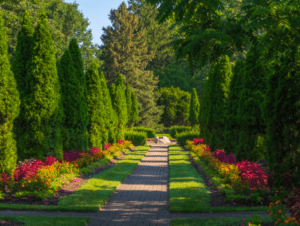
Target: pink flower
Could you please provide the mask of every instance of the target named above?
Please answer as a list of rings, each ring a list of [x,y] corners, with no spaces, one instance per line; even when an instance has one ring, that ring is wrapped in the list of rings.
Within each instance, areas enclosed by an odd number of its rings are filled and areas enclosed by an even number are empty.
[[[28,197],[31,197],[31,195],[28,195]]]
[[[76,179],[73,179],[74,182],[78,182],[80,180]]]

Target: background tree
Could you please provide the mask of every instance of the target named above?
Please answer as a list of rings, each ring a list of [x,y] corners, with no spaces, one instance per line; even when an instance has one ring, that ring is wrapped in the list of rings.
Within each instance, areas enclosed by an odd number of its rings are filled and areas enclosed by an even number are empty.
[[[264,158],[264,153],[254,148],[259,135],[265,135],[265,123],[262,117],[262,108],[261,104],[264,100],[266,85],[265,74],[267,74],[266,70],[260,63],[260,58],[261,52],[257,48],[256,44],[253,43],[247,55],[245,63],[244,73],[242,79],[242,90],[240,94],[238,113],[237,117],[239,121],[240,127],[240,133],[239,144],[237,148],[237,153],[236,157],[239,161],[246,158],[251,161],[256,161]]]
[[[74,63],[75,73],[76,77],[79,81],[78,100],[80,104],[79,105],[76,113],[78,114],[79,118],[77,122],[76,131],[78,134],[77,138],[78,140],[78,149],[80,146],[80,150],[88,150],[87,126],[90,122],[89,121],[88,109],[87,96],[86,73],[85,75],[83,68],[83,63],[81,53],[76,39],[75,38],[70,41],[69,45],[69,49],[73,63]]]
[[[33,44],[31,48],[32,56],[27,67],[28,73],[26,77],[26,81],[29,85],[30,94],[25,100],[25,114],[27,129],[22,138],[23,155],[27,158],[35,158],[44,160],[47,154],[50,154],[60,160],[63,156],[62,142],[60,138],[61,123],[63,110],[60,105],[61,100],[59,79],[57,73],[56,64],[55,51],[46,18],[46,14],[42,12],[39,19],[39,23],[35,30],[33,38]]]
[[[103,143],[102,139],[105,128],[104,119],[104,109],[101,83],[101,79],[98,73],[98,68],[96,62],[93,62],[90,67],[86,74],[86,77],[88,94],[87,98],[88,102],[89,121],[88,130],[88,143],[89,148],[97,147],[103,150]]]
[[[132,120],[132,112],[131,108],[132,104],[131,97],[131,93],[129,83],[127,83],[126,86],[125,94],[126,96],[126,102],[127,110],[128,122],[128,126],[131,127],[130,124],[130,123]]]
[[[200,106],[197,94],[195,88],[193,88],[193,90],[190,102],[189,115],[188,119],[191,124],[193,130],[195,128],[195,124],[196,126],[199,122],[198,119],[199,109],[200,111]]]
[[[224,137],[224,150],[227,154],[232,153],[236,153],[236,149],[238,145],[239,140],[240,126],[237,119],[237,109],[238,111],[240,93],[242,89],[242,81],[244,70],[244,62],[239,60],[237,60],[233,71],[233,75],[232,79],[230,83],[230,91],[228,96],[228,100],[226,104],[226,109],[224,119],[225,128]]]
[[[0,153],[0,174],[6,173],[9,177],[13,176],[16,168],[17,160],[17,149],[16,142],[12,133],[13,127],[13,121],[17,116],[19,114],[21,102],[19,98],[19,93],[17,89],[17,84],[12,71],[11,70],[9,62],[7,48],[6,33],[2,17],[2,11],[0,11],[0,57],[1,61],[0,66],[1,73],[0,78],[0,100],[1,105],[0,110],[0,120],[1,130],[0,146],[1,144]]]
[[[160,91],[161,96],[158,101],[158,105],[164,107],[164,111],[162,115],[161,121],[164,125],[164,126],[169,128],[170,127],[174,125],[182,125],[189,126],[190,124],[188,120],[189,112],[189,107],[191,96],[192,95],[188,93],[180,90],[177,86],[177,88],[170,87],[172,88],[161,88]]]

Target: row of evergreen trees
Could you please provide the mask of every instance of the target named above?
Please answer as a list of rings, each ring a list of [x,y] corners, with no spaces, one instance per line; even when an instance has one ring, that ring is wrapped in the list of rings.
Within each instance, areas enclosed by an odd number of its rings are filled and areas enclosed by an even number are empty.
[[[25,11],[21,29],[18,34],[16,54],[11,66],[9,62],[6,33],[2,17],[0,13],[0,56],[1,60],[0,103],[1,136],[0,141],[0,174],[6,174],[12,178],[18,161],[33,158],[43,160],[50,155],[59,160],[63,158],[63,151],[82,150],[87,151],[94,147],[102,148],[107,142],[114,143],[120,139],[124,139],[124,128],[126,124],[131,125],[138,121],[138,110],[137,99],[134,92],[130,90],[129,83],[124,91],[123,76],[119,75],[117,83],[108,90],[103,72],[99,75],[97,65],[95,61],[90,64],[88,70],[84,74],[82,58],[76,39],[72,39],[60,60],[56,59],[55,52],[45,13],[41,13],[38,24],[34,31],[27,11]]]
[[[235,154],[237,161],[245,160],[254,161],[265,159],[276,179],[275,184],[281,187],[285,182],[281,174],[289,172],[294,183],[300,179],[299,169],[300,161],[300,153],[298,152],[300,141],[297,131],[299,128],[299,120],[296,120],[299,109],[297,102],[299,98],[299,88],[297,88],[299,71],[299,57],[296,46],[294,55],[290,56],[281,55],[280,59],[267,67],[260,63],[260,58],[261,54],[255,42],[253,42],[244,62],[239,60],[236,63],[232,74],[231,64],[228,56],[223,56],[221,60],[211,65],[209,76],[206,79],[200,103],[201,105],[198,117],[198,121],[201,129],[201,136],[210,147],[211,151],[218,149],[224,149],[226,154],[233,153]],[[195,120],[195,113],[190,115]]]

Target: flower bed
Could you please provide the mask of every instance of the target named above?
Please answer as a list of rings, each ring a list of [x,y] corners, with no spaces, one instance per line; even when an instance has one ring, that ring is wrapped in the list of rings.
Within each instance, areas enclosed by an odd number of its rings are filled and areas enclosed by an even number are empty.
[[[209,145],[204,144],[204,140],[195,138],[194,141],[186,141],[188,151],[190,151],[192,156],[201,163],[206,173],[209,174],[216,189],[218,189],[221,193],[226,194],[227,201],[234,200],[245,200],[249,199],[252,201],[257,203],[261,201],[262,197],[272,191],[274,179],[271,174],[267,176],[262,167],[255,163],[244,160],[240,162],[236,162],[233,154],[225,155],[224,151],[217,149],[215,153],[210,152]],[[297,225],[300,220],[300,189],[296,190],[297,195],[293,193],[293,197],[285,198],[288,196],[288,192],[283,190],[282,188],[274,188],[276,192],[274,197],[272,197],[273,202],[270,204],[268,212],[271,216],[276,225]],[[286,206],[292,209],[289,210],[293,217],[288,217],[284,214],[287,209],[283,202],[287,201],[290,203]]]
[[[16,197],[35,197],[38,199],[46,199],[48,196],[58,192],[59,188],[70,182],[75,178],[79,176],[79,173],[88,173],[93,172],[95,168],[100,167],[99,162],[103,164],[107,163],[110,158],[114,158],[119,156],[120,152],[125,153],[127,149],[132,149],[132,142],[120,140],[115,144],[106,144],[103,151],[98,148],[92,148],[90,153],[88,152],[80,151],[64,152],[63,159],[58,161],[52,156],[48,156],[44,162],[40,160],[34,159],[26,160],[18,164],[14,174],[13,178],[10,178],[6,175],[0,175],[0,198],[4,199],[10,193]]]

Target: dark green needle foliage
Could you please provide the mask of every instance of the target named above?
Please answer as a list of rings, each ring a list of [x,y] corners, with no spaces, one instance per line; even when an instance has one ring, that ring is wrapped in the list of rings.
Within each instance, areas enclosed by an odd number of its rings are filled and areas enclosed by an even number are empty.
[[[242,80],[242,90],[240,94],[239,104],[238,111],[238,120],[241,127],[240,128],[239,144],[237,148],[237,153],[236,157],[239,162],[243,159],[246,159],[250,161],[256,161],[260,159],[264,158],[264,153],[258,152],[258,149],[254,148],[259,135],[265,135],[265,123],[262,117],[262,105],[266,88],[266,84],[265,77],[266,71],[259,61],[261,55],[255,44],[253,44],[250,49],[248,53],[245,61],[244,74]]]
[[[122,98],[121,96],[122,102],[122,108],[124,119],[122,119],[122,123],[125,124],[128,122],[127,108],[126,99],[126,95],[124,87],[123,76],[122,74],[119,74],[118,79],[116,83],[117,88],[119,85],[120,87],[121,92]]]
[[[57,73],[55,51],[47,21],[45,12],[42,12],[39,18],[38,24],[34,31],[32,50],[32,56],[27,66],[28,73],[25,80],[29,82],[29,93],[24,102],[25,107],[24,114],[27,126],[26,130],[21,138],[23,155],[27,158],[35,158],[44,160],[47,155],[50,154],[59,160],[63,158],[62,140],[60,139],[62,116],[60,86],[59,79]]]
[[[129,83],[127,83],[126,86],[125,94],[126,96],[127,114],[129,125],[132,120],[132,112],[131,107],[132,103],[131,98],[131,93]]]
[[[134,91],[132,89],[131,94],[131,99],[132,103],[131,108],[132,115],[131,122],[133,125],[138,121],[139,121],[139,113],[137,99]]]
[[[238,111],[240,93],[242,89],[242,81],[244,64],[242,60],[237,60],[236,64],[233,71],[233,75],[232,79],[230,83],[230,91],[228,96],[228,100],[226,104],[226,109],[224,119],[225,128],[224,139],[224,150],[226,154],[232,153],[236,153],[236,149],[237,145],[238,145],[240,128],[237,119],[237,109]]]
[[[210,85],[209,77],[208,76],[205,80],[204,86],[202,94],[200,98],[200,108],[199,112],[198,119],[200,126],[201,133],[200,134],[201,138],[203,138],[205,143],[208,138],[208,134],[207,115],[209,104],[208,88]],[[213,65],[210,70],[209,76],[212,72],[214,68]]]
[[[0,140],[0,174],[6,174],[10,177],[12,177],[15,171],[17,162],[17,151],[16,140],[15,140],[12,132],[13,128],[13,120],[18,116],[20,109],[20,104],[19,93],[17,89],[17,84],[9,62],[8,55],[8,49],[7,45],[6,32],[3,21],[2,16],[2,11],[0,11],[0,69],[1,73],[0,78],[0,129],[1,133]]]
[[[200,106],[196,90],[194,87],[193,90],[190,103],[189,117],[188,119],[191,123],[192,129],[194,129],[195,125],[197,125],[199,123],[198,119],[199,109],[200,111]]]
[[[111,100],[113,108],[114,106],[115,99],[116,93],[116,87],[114,83],[112,84],[111,85],[109,89]]]
[[[103,150],[102,141],[102,137],[105,129],[104,118],[104,110],[102,90],[101,83],[101,79],[98,73],[98,69],[97,65],[95,61],[93,61],[86,73],[86,77],[88,96],[87,95],[88,104],[89,120],[90,124],[88,126],[88,144],[89,148],[95,147],[99,148]]]
[[[80,50],[76,39],[74,37],[70,42],[69,46],[69,50],[74,64],[75,72],[76,76],[79,81],[79,90],[80,90],[78,98],[80,103],[79,107],[78,105],[77,113],[79,117],[77,127],[76,129],[78,134],[79,134],[77,138],[79,146],[78,149],[83,150],[88,150],[87,126],[89,123],[88,107],[87,102],[87,92],[86,79],[86,75],[84,72],[84,67]]]
[[[31,23],[27,9],[24,13],[22,22],[21,29],[18,34],[17,44],[16,51],[12,64],[11,69],[13,71],[17,84],[17,88],[20,94],[20,99],[21,103],[20,108],[20,112],[14,122],[14,133],[16,136],[17,145],[18,149],[18,160],[22,159],[21,149],[22,151],[22,143],[18,141],[21,135],[24,134],[24,130],[26,126],[24,116],[24,99],[28,94],[28,82],[26,82],[27,69],[26,65],[30,58],[31,52],[31,47],[33,39],[34,28]]]

